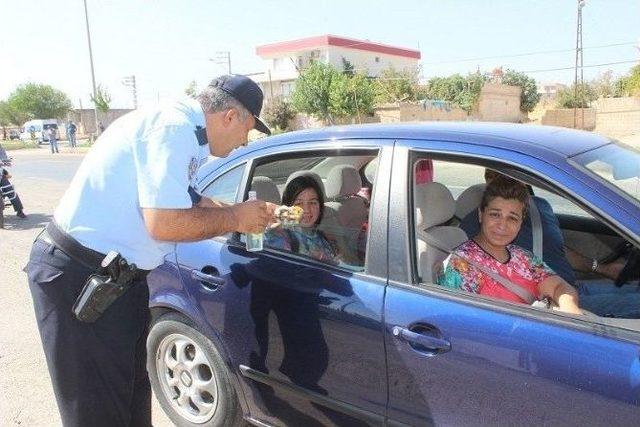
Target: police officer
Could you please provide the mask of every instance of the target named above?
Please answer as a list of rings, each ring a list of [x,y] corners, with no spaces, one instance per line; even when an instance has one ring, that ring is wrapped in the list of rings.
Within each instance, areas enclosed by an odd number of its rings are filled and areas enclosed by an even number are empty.
[[[149,316],[146,273],[163,263],[165,255],[174,250],[172,242],[201,240],[231,232],[260,232],[272,220],[274,205],[261,201],[251,201],[229,206],[202,197],[194,189],[196,169],[208,154],[224,158],[234,149],[247,143],[248,132],[253,128],[268,134],[269,130],[259,119],[263,98],[262,90],[245,76],[223,76],[216,79],[195,99],[157,108],[133,111],[114,122],[86,156],[54,214],[54,219],[35,241],[26,267],[38,325],[60,413],[64,426],[151,426],[150,387],[146,370],[146,341]],[[92,273],[108,274],[99,265],[111,251],[116,251],[129,266],[126,291],[115,299],[94,322],[79,321],[74,312],[74,304],[81,294],[85,295],[85,282]]]

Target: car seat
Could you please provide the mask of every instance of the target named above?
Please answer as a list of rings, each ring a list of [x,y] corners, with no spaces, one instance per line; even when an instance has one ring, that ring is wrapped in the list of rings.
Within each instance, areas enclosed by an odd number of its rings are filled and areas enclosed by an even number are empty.
[[[251,190],[256,191],[256,199],[261,200],[279,205],[281,202],[281,196],[279,191],[276,185],[270,178],[263,176],[255,176],[252,181]]]
[[[465,189],[457,198],[455,208],[455,216],[460,222],[470,213],[474,210],[479,208],[486,186],[484,183],[480,183],[471,186]]]
[[[324,205],[334,211],[337,229],[335,235],[337,245],[343,261],[353,265],[363,265],[364,261],[358,253],[358,241],[364,225],[368,222],[368,212],[367,201],[357,194],[362,186],[362,180],[357,169],[350,165],[337,165],[328,172],[326,183],[326,194],[328,202]]]
[[[467,237],[465,232],[457,227],[445,225],[454,216],[456,204],[450,191],[443,184],[436,182],[429,183],[415,186],[416,226],[418,266],[419,275],[425,283],[435,283],[439,271],[443,262],[453,249],[466,241]]]

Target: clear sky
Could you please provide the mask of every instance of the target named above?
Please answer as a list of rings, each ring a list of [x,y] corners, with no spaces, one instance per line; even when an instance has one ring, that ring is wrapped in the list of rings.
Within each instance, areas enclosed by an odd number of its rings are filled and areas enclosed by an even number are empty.
[[[181,97],[188,82],[195,80],[200,87],[216,76],[226,72],[226,66],[209,60],[219,51],[230,51],[232,71],[237,74],[263,71],[262,60],[254,53],[257,45],[326,34],[362,39],[421,50],[423,78],[475,71],[489,71],[498,66],[526,72],[574,66],[577,0],[279,0],[87,0],[96,82],[106,87],[113,99],[112,108],[129,108],[133,105],[130,90],[121,84],[123,76],[136,75],[139,105],[170,97]],[[33,82],[49,84],[67,93],[76,107],[89,105],[91,82],[83,0],[0,0],[0,100],[5,99],[20,83]],[[584,65],[638,60],[640,56],[640,0],[586,0],[583,16]],[[573,70],[530,73],[540,82],[573,82]],[[585,68],[585,79],[590,79],[610,68],[617,75],[627,72],[634,63]],[[513,57],[504,56],[566,49],[562,52]],[[617,47],[590,47],[626,43]]]

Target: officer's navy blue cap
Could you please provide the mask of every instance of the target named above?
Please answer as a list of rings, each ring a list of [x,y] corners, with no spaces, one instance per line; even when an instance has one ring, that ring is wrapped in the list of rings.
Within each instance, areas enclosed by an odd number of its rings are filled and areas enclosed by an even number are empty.
[[[255,118],[255,124],[254,128],[270,136],[271,132],[264,122],[259,118],[263,102],[263,93],[259,86],[252,80],[246,76],[238,75],[226,75],[217,78],[210,83],[210,86],[219,88],[232,96],[244,106]]]

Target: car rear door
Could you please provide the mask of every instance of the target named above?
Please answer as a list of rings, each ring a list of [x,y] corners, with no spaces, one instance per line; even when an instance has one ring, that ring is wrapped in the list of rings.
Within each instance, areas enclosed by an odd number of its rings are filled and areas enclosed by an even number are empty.
[[[386,407],[387,389],[382,320],[383,294],[386,282],[386,246],[382,242],[386,233],[386,205],[392,149],[365,142],[351,142],[341,146],[340,151],[379,149],[386,167],[380,167],[374,192],[369,247],[367,266],[364,271],[355,272],[271,251],[248,252],[236,234],[197,243],[178,245],[177,258],[183,280],[197,310],[191,315],[203,320],[228,353],[230,366],[235,371],[253,420],[273,425],[383,425]],[[253,160],[249,160],[237,196],[238,201],[243,200],[251,180]],[[265,151],[264,156],[280,154],[274,149]],[[323,144],[318,149],[328,149]]]
[[[407,141],[396,144],[392,173],[389,220],[389,284],[385,295],[384,314],[389,383],[388,417],[391,423],[414,425],[635,425],[640,415],[640,371],[638,321],[633,320],[607,324],[607,319],[574,318],[528,307],[497,303],[478,296],[447,290],[429,282],[421,283],[416,280],[416,263],[412,223],[411,150],[415,142]],[[419,152],[425,156],[451,155],[458,159],[507,159],[514,164],[525,164],[531,171],[543,171],[545,166],[521,153],[484,152],[473,146],[450,145],[445,142],[421,142]]]

